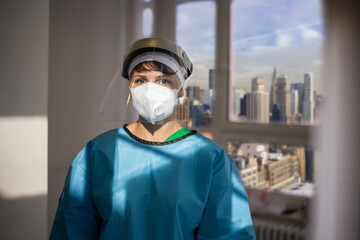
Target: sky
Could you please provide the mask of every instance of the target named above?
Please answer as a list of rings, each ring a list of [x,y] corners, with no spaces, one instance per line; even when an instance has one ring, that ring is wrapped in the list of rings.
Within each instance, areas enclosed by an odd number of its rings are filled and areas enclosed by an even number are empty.
[[[273,69],[276,64],[278,74],[286,74],[291,82],[303,82],[304,73],[312,72],[314,76],[315,90],[321,93],[320,79],[321,75],[321,54],[324,37],[324,31],[321,1],[317,0],[233,0],[233,24],[232,28],[233,50],[233,78],[236,87],[250,89],[251,78],[258,77],[264,78],[267,82],[267,89],[269,86]],[[177,6],[177,25],[176,36],[178,44],[184,48],[194,65],[194,76],[189,80],[188,85],[196,85],[204,88],[208,88],[208,72],[210,68],[214,68],[215,38],[215,3],[211,1],[200,1],[181,4]]]

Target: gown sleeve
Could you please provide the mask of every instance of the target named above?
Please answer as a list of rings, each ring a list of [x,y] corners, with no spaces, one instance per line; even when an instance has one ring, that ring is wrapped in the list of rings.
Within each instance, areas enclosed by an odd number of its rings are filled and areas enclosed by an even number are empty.
[[[74,239],[78,240],[87,239],[85,240],[97,239],[99,228],[99,221],[100,219],[95,208],[92,198],[91,189],[91,169],[88,154],[89,143],[77,156],[71,164],[67,174],[64,187],[60,197],[58,206],[52,228],[50,240],[69,240]]]
[[[227,155],[222,148],[213,162],[213,177],[207,202],[199,227],[197,237],[198,240],[223,239],[250,240],[254,240],[256,239],[251,218],[246,191],[241,180],[236,166],[228,154]]]

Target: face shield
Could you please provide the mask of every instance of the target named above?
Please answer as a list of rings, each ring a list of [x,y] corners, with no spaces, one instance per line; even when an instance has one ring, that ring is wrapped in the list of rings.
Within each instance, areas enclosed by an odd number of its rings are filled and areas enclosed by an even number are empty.
[[[184,50],[173,42],[164,39],[156,38],[148,38],[139,40],[130,45],[125,54],[124,59],[120,67],[110,83],[104,96],[100,110],[101,117],[106,121],[115,121],[126,122],[129,108],[134,108],[139,115],[138,121],[145,123],[157,124],[162,125],[177,122],[174,112],[174,108],[181,103],[185,95],[185,83],[192,73],[192,65]]]

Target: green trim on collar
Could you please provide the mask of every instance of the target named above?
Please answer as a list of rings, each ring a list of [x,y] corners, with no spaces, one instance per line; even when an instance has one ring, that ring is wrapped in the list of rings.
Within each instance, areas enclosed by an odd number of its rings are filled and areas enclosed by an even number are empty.
[[[185,128],[183,128],[177,131],[167,138],[164,142],[171,141],[181,137],[187,134],[192,132],[192,131]]]

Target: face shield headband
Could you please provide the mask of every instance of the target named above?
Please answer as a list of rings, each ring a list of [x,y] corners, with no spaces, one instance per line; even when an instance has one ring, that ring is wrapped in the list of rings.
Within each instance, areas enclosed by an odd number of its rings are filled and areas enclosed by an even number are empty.
[[[133,60],[129,67],[128,71],[128,75],[131,76],[131,73],[135,67],[139,64],[143,62],[150,61],[156,61],[161,63],[167,66],[175,72],[181,84],[181,88],[185,90],[184,88],[185,86],[185,80],[184,76],[187,74],[185,68],[180,66],[176,60],[171,56],[167,54],[159,52],[147,52],[142,54],[141,54],[133,59]]]

